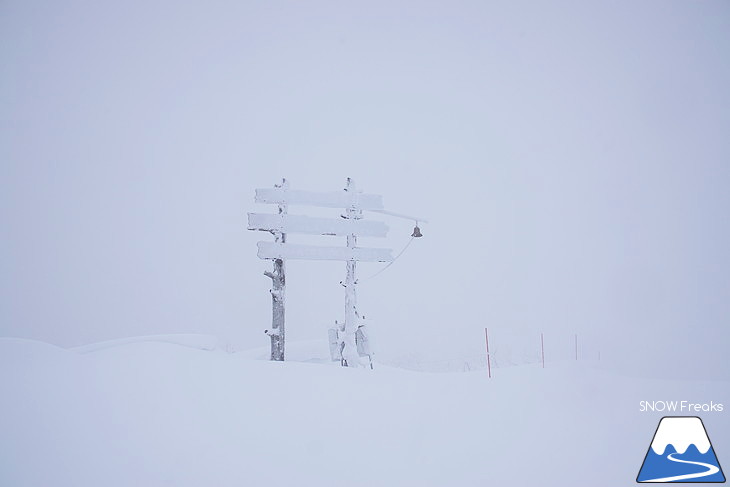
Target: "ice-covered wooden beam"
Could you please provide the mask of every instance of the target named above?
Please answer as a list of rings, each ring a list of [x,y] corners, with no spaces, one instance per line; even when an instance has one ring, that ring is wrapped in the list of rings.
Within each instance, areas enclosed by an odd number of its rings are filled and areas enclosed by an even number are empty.
[[[384,209],[381,195],[343,191],[335,192],[316,192],[297,190],[291,190],[284,188],[261,188],[255,190],[255,202],[260,203],[274,204],[301,205],[331,208],[354,208],[364,210],[373,210]]]
[[[258,242],[258,257],[262,259],[282,259],[319,260],[350,261],[373,262],[389,262],[393,260],[391,253],[391,249],[369,248],[327,247],[293,244],[288,243],[284,244],[271,242]]]
[[[248,213],[248,229],[282,233],[294,233],[314,235],[327,235],[342,236],[353,235],[369,237],[386,237],[389,228],[384,222],[359,219],[349,219],[321,218],[287,214],[270,214]]]

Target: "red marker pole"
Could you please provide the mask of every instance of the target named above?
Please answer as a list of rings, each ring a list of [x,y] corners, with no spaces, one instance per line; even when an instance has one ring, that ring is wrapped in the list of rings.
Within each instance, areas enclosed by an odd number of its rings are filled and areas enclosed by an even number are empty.
[[[486,327],[485,328],[486,347],[487,361],[488,373],[488,377],[491,378],[491,372],[490,355],[489,348],[488,331]]]
[[[546,367],[545,366],[544,344],[544,337],[542,332],[541,335],[541,348],[542,364],[542,368]]]

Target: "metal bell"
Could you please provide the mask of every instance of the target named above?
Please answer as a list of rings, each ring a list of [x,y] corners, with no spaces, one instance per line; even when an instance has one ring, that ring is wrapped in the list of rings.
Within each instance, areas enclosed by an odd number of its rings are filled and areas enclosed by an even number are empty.
[[[419,227],[416,225],[411,236],[416,238],[421,237],[422,237],[422,234]]]

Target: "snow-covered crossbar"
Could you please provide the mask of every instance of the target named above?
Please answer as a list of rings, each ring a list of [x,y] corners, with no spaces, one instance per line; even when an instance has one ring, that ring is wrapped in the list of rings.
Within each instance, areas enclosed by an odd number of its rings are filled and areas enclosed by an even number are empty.
[[[323,218],[312,217],[301,215],[248,213],[248,229],[282,233],[293,233],[315,235],[347,236],[352,234],[369,237],[386,237],[389,227],[383,222],[363,219]]]
[[[268,242],[258,242],[258,257],[262,259],[274,259],[323,260],[346,261],[375,262],[389,262],[393,260],[392,254],[390,249],[371,248],[364,248],[356,247],[352,248],[344,247],[330,247]]]
[[[330,208],[351,208],[361,210],[378,210],[383,209],[382,195],[360,193],[353,191],[325,192],[315,192],[299,190],[291,190],[285,187],[277,187],[275,188],[261,188],[255,190],[255,201],[259,203],[312,206]]]

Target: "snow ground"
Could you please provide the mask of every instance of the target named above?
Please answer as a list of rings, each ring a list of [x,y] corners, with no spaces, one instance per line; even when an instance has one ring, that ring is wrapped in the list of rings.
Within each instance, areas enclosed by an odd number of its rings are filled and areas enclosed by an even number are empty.
[[[655,380],[617,375],[586,362],[503,368],[490,381],[483,371],[456,373],[421,373],[378,365],[375,370],[341,368],[328,362],[326,341],[290,343],[288,363],[267,362],[265,349],[233,353],[214,347],[212,337],[185,336],[120,340],[70,351],[30,340],[0,338],[0,485],[7,486],[416,486],[532,486],[603,486],[632,485],[662,413],[639,413],[639,400],[685,399],[730,404],[728,382]],[[730,454],[730,423],[727,412],[701,415],[721,462]]]

